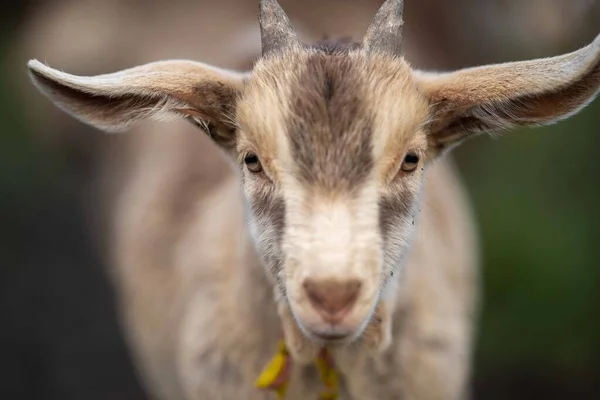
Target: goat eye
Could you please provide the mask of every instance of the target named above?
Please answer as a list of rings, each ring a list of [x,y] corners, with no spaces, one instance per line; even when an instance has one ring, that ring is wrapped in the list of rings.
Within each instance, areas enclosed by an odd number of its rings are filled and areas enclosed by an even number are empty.
[[[249,171],[254,172],[252,173],[257,173],[262,171],[262,166],[258,157],[256,154],[255,154],[250,153],[245,156],[244,161]]]
[[[413,172],[418,166],[420,158],[419,157],[416,153],[410,152],[411,153],[407,153],[403,161],[401,168],[402,171],[407,172]]]

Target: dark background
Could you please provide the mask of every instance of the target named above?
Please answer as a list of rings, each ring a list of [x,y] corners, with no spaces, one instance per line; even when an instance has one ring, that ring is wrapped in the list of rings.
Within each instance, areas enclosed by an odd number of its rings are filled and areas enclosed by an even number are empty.
[[[182,14],[199,11],[209,1],[153,1],[27,0],[2,6],[0,32],[0,399],[144,399],[117,326],[115,308],[99,249],[87,220],[90,207],[88,183],[95,165],[95,145],[105,139],[80,124],[62,119],[39,105],[46,101],[28,87],[25,64],[28,58],[55,59],[53,66],[67,70],[105,72],[131,65],[138,39],[151,44],[162,32],[179,27],[176,17],[156,26],[163,12],[181,7]],[[600,147],[600,100],[578,115],[553,127],[515,130],[498,139],[480,136],[455,151],[478,220],[482,250],[482,279],[484,295],[475,359],[473,388],[475,399],[600,399],[600,169],[597,164]],[[452,69],[481,64],[548,56],[577,49],[591,41],[600,31],[600,1],[589,0],[406,0],[406,37],[420,55],[413,64],[419,68]],[[113,40],[99,51],[90,48],[93,41],[115,29],[122,29],[123,44]],[[157,37],[135,37],[128,33],[150,29]],[[168,53],[145,53],[140,62],[151,61]],[[329,0],[336,8],[360,0]],[[79,47],[73,44],[87,34],[92,36]],[[186,58],[187,53],[172,49],[173,57]],[[284,6],[294,3],[301,10],[303,2],[281,1]],[[255,8],[257,1],[236,0]],[[372,14],[360,16],[367,26]],[[128,14],[109,14],[123,8]],[[334,11],[325,17],[336,19]],[[225,23],[216,17],[214,24]]]

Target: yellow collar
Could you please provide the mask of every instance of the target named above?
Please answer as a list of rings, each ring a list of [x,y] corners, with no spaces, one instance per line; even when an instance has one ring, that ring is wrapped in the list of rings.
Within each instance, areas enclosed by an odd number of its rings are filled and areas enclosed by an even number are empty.
[[[260,375],[255,384],[257,388],[274,391],[279,400],[285,399],[286,392],[288,387],[292,362],[289,352],[283,339],[278,345],[278,351],[265,368]],[[324,347],[315,360],[316,365],[324,388],[320,395],[319,400],[338,400],[338,377],[330,355]]]

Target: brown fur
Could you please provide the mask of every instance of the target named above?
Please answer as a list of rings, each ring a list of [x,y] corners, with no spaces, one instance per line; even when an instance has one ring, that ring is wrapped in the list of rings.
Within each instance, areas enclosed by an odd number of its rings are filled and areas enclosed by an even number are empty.
[[[347,190],[365,181],[373,165],[372,150],[369,145],[373,129],[372,122],[373,117],[364,103],[364,86],[359,83],[364,79],[357,67],[346,55],[325,55],[318,52],[311,55],[306,61],[306,66],[299,75],[290,100],[290,107],[293,111],[287,124],[291,127],[288,133],[291,152],[302,180],[326,191]]]
[[[258,152],[265,171],[254,175],[242,167],[238,173],[214,169],[199,161],[215,152],[205,137],[162,135],[147,126],[133,154],[131,171],[116,190],[122,194],[114,203],[111,232],[114,270],[125,329],[148,384],[163,399],[264,399],[252,383],[271,355],[282,334],[299,353],[314,352],[292,308],[304,306],[290,291],[302,271],[334,256],[359,262],[349,265],[322,263],[319,273],[359,274],[365,286],[380,297],[362,335],[353,345],[331,346],[342,380],[343,399],[456,399],[465,398],[476,297],[476,253],[467,204],[449,161],[437,158],[440,144],[454,144],[472,131],[449,135],[447,127],[465,126],[463,121],[476,121],[482,127],[554,121],[578,110],[598,93],[600,40],[569,57],[481,69],[439,76],[416,73],[400,58],[354,48],[343,52],[296,48],[261,59],[250,75],[234,74],[199,64],[153,64],[105,79],[74,77],[31,62],[33,81],[54,101],[87,122],[105,129],[126,127],[129,122],[123,116],[140,116],[136,103],[145,111],[156,93],[161,93],[156,111],[182,114],[210,124],[231,126],[225,137],[235,137],[235,151],[228,140],[224,146],[228,153]],[[290,399],[315,398],[320,389],[313,366],[296,366],[290,386]],[[141,103],[122,102],[116,110],[113,104],[90,102],[87,93],[114,98],[113,94],[140,97]],[[398,170],[408,150],[422,155],[418,171],[406,175]],[[322,243],[297,241],[306,229],[323,228]],[[538,99],[559,101],[564,107],[539,107]],[[361,341],[376,347],[388,341],[378,352],[365,351]],[[340,182],[344,184],[338,196],[331,196],[331,188]],[[314,182],[325,182],[316,195],[309,187]],[[163,69],[164,81],[146,73]],[[361,307],[366,310],[374,296],[364,296]],[[242,196],[251,210],[247,221]],[[340,228],[349,220],[351,235]],[[488,104],[506,107],[490,111]],[[537,113],[514,113],[533,108]],[[366,168],[354,175],[357,164]],[[228,114],[235,107],[235,122]],[[330,148],[341,144],[346,151]]]

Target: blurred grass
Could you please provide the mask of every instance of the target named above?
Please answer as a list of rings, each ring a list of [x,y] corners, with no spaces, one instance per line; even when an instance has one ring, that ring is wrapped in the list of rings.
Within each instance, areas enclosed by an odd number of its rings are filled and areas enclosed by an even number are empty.
[[[600,236],[600,170],[597,164],[597,152],[600,147],[600,102],[595,102],[580,114],[569,120],[550,127],[512,131],[497,139],[479,138],[466,145],[456,156],[466,179],[475,209],[481,235],[483,258],[484,307],[480,328],[480,341],[478,351],[479,367],[485,371],[519,369],[571,373],[598,371],[600,350],[600,248],[597,241]]]
[[[14,71],[9,71],[8,63],[5,57],[7,51],[8,43],[0,40],[0,108],[1,112],[0,125],[0,186],[5,195],[1,197],[5,200],[9,197],[15,199],[28,197],[34,190],[43,191],[52,179],[61,174],[61,160],[56,156],[43,151],[33,137],[32,132],[28,132],[24,113],[15,100],[16,94],[12,93],[8,80],[14,76]],[[24,60],[22,74],[27,72]],[[6,38],[1,34],[0,38]]]
[[[146,398],[137,380],[118,328],[113,295],[83,218],[80,174],[69,169],[65,160],[44,148],[29,129],[23,110],[16,106],[15,95],[10,92],[10,79],[15,79],[15,72],[7,70],[6,52],[8,40],[0,43],[0,315],[2,322],[0,332],[0,398],[28,399],[93,400],[141,400]],[[21,73],[26,74],[25,59]]]

